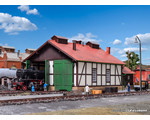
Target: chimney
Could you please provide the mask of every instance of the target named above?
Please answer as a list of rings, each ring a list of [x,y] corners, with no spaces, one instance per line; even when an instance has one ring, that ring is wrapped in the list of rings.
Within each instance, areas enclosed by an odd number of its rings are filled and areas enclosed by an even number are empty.
[[[106,53],[110,54],[110,47],[107,47]]]
[[[8,52],[4,51],[3,57],[6,61],[7,57],[7,53]]]
[[[0,55],[2,52],[1,47],[0,49]]]
[[[76,50],[76,43],[77,42],[73,41],[73,50],[77,51]]]
[[[84,46],[84,42],[82,42],[82,46]]]
[[[18,56],[19,58],[20,51],[19,49],[17,54]]]
[[[81,44],[83,42],[80,40],[72,40],[72,42],[76,42],[76,44]]]

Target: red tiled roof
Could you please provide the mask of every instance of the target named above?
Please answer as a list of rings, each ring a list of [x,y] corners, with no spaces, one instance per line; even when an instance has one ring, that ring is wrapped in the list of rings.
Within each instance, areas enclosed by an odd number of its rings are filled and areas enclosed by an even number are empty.
[[[56,40],[48,40],[49,43],[61,51],[68,56],[77,61],[85,61],[94,62],[105,63],[120,64],[124,65],[125,63],[121,61],[115,57],[110,54],[106,53],[105,51],[100,48],[101,49],[96,49],[92,48],[87,45],[76,44],[76,50],[77,51],[73,50],[73,43],[69,43],[68,41],[68,44],[61,44],[54,41]]]
[[[128,67],[124,67],[122,72],[124,73],[122,74],[137,74],[135,72],[131,71]]]

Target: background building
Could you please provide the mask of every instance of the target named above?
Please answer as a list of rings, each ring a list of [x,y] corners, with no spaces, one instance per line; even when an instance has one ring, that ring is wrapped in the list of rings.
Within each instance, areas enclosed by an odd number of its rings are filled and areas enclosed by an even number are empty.
[[[20,50],[17,51],[19,52],[15,52],[15,48],[14,47],[6,46],[0,46],[0,68],[24,68],[25,64],[23,61],[23,59],[24,59],[30,55],[32,53],[34,53],[32,52],[36,50],[35,49],[31,49],[27,48],[25,51],[27,52],[23,53],[20,53]]]

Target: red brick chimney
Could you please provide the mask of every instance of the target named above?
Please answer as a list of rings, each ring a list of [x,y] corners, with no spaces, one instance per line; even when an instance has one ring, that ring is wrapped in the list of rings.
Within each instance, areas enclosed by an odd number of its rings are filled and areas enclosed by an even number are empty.
[[[76,50],[76,41],[74,41],[73,44],[73,50],[77,51]]]
[[[4,51],[3,59],[7,60],[7,53],[8,52]]]
[[[110,54],[110,47],[107,47],[106,53]]]

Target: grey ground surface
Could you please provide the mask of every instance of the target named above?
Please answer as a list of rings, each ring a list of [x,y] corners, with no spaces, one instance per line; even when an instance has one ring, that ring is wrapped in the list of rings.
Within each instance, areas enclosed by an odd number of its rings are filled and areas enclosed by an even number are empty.
[[[35,98],[39,98],[43,97],[41,98],[48,97],[52,97],[59,96],[63,96],[63,94],[49,94],[47,95],[34,95],[20,96],[5,96],[7,97],[3,96],[5,97],[0,97],[0,101],[3,100],[8,100],[21,99]]]
[[[0,115],[20,115],[34,113],[44,112],[53,111],[63,110],[74,109],[82,108],[95,107],[101,107],[117,105],[121,105],[121,106],[116,109],[147,109],[147,112],[144,114],[150,114],[150,95],[148,94],[144,95],[138,95],[132,96],[116,97],[104,98],[92,99],[77,101],[63,101],[59,102],[43,103],[26,104],[20,105],[16,105],[4,106],[0,106]],[[143,102],[143,104],[142,104],[138,102]],[[122,105],[123,103],[125,105]]]

